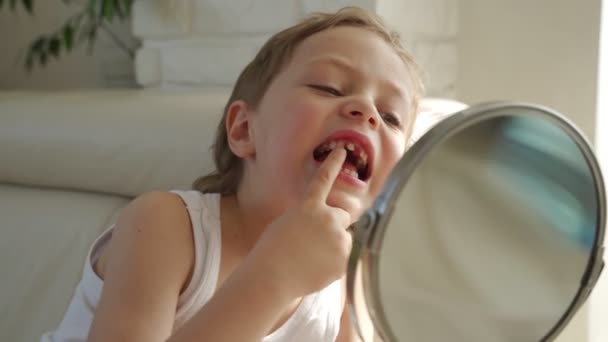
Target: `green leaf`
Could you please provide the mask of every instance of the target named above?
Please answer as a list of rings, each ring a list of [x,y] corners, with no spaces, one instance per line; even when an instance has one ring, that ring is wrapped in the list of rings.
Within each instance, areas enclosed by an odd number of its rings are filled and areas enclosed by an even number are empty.
[[[17,1],[18,0],[10,0],[10,6],[11,10],[15,10],[16,9]]]
[[[114,6],[117,11],[120,11],[120,18],[123,19],[128,17],[131,15],[131,11],[133,3],[133,1],[131,0],[114,0]]]
[[[116,15],[121,19],[124,19],[126,15],[125,11],[123,10],[121,1],[119,0],[113,0],[113,4],[115,11]]]
[[[0,0],[0,8],[2,8],[4,1],[5,0]]]
[[[63,29],[63,40],[66,48],[69,52],[71,50],[73,46],[74,34],[74,29],[70,24],[66,24]]]
[[[30,50],[36,52],[43,51],[47,42],[47,41],[46,37],[42,36],[41,36],[34,40],[30,46]]]
[[[125,13],[127,17],[130,17],[132,12],[133,2],[133,0],[122,0],[124,4],[125,9]]]
[[[114,11],[114,7],[113,0],[102,0],[101,9],[101,18],[105,18],[109,21],[113,20]]]
[[[42,55],[46,53],[46,47],[48,39],[44,36],[40,36],[31,43],[27,53],[26,62],[25,62],[27,71],[30,71],[33,67],[36,61],[37,59],[43,66],[46,61],[47,57]]]
[[[30,15],[33,15],[33,0],[22,0],[22,4]]]
[[[50,40],[49,45],[49,52],[53,57],[58,58],[59,56],[61,45],[61,41],[58,37],[54,37]]]

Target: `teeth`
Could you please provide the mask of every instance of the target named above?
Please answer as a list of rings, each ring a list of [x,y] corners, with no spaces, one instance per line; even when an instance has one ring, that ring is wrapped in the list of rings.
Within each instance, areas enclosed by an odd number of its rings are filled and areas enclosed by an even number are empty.
[[[325,151],[329,151],[333,150],[337,147],[345,147],[346,145],[346,148],[352,150],[350,151],[354,151],[354,144],[345,142],[346,141],[331,141],[331,142],[324,144],[321,148],[321,150]]]
[[[343,168],[342,171],[343,172],[355,178],[358,178],[358,176],[357,172],[351,169]]]
[[[355,152],[356,148],[355,144],[352,142],[341,140],[336,140],[326,143],[319,149],[323,152],[328,152],[333,150],[337,148],[344,148],[349,151]],[[357,167],[362,168],[366,166],[368,161],[368,157],[367,153],[363,150],[359,148],[357,152],[358,157],[357,160]],[[346,172],[356,177],[358,176],[356,171],[351,172]]]
[[[362,164],[367,164],[367,158],[368,158],[366,153],[364,152],[366,151],[361,151],[359,156],[360,160],[364,163]]]

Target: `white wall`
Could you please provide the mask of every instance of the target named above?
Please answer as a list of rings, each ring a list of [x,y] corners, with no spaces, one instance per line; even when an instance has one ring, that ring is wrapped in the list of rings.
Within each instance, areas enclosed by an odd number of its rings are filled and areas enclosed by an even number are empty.
[[[267,0],[245,1],[203,0],[182,0],[174,1],[150,0],[135,2],[133,29],[135,35],[143,39],[143,47],[138,51],[136,63],[137,82],[146,87],[176,88],[191,87],[231,87],[241,71],[268,38],[273,34],[294,24],[309,13],[319,11],[334,11],[347,5],[355,5],[372,11],[377,0],[336,0],[332,1],[318,0]]]
[[[536,102],[549,106],[567,115],[578,124],[589,138],[593,141],[595,124],[600,13],[600,0],[573,1],[569,0],[460,0],[459,63],[457,89],[459,99],[469,103],[498,99],[509,99]]]
[[[336,0],[332,1],[310,0],[259,0],[252,2],[235,2],[228,5],[219,0],[182,0],[176,1],[144,0],[136,2],[133,27],[135,34],[145,40],[145,47],[138,52],[137,76],[141,85],[155,87],[230,86],[245,64],[270,34],[289,25],[311,11],[331,11],[346,5],[357,5],[377,12],[386,19],[390,26],[400,31],[427,73],[427,95],[454,97],[458,55],[456,41],[458,14],[457,2],[452,0]],[[58,28],[75,8],[63,6],[59,0],[35,2],[36,16],[30,17],[21,8],[15,12],[9,11],[6,5],[0,12],[0,41],[3,45],[3,52],[0,56],[0,89],[55,89],[113,87],[132,86],[135,71],[132,61],[105,36],[101,35],[92,55],[82,48],[29,74],[22,67],[25,48],[38,34]],[[130,23],[117,23],[112,27],[123,39],[132,40]],[[267,8],[274,8],[270,15]]]
[[[376,4],[377,13],[384,18],[388,25],[400,33],[407,48],[411,50],[417,61],[425,71],[425,84],[427,96],[438,97],[456,98],[456,84],[458,69],[458,51],[459,11],[458,0],[378,0]]]
[[[604,170],[608,170],[608,137],[605,133],[608,129],[608,20],[606,20],[608,13],[608,5],[604,0],[601,11],[603,19],[601,23],[600,46],[597,107],[596,128],[596,152],[600,162]],[[608,316],[608,269],[605,269],[592,294],[590,300],[590,342],[601,342],[608,341],[608,326],[605,321]],[[604,246],[608,240],[605,236]],[[604,258],[606,261],[607,257],[605,254]],[[605,171],[605,180],[607,175]]]
[[[569,117],[593,143],[595,134],[600,13],[601,0],[576,1],[566,0],[460,0],[458,79],[456,86],[459,99],[470,104],[484,101],[500,99],[536,102],[553,108]],[[557,341],[570,342],[589,341],[588,322],[588,303],[577,315]]]
[[[23,67],[26,48],[31,41],[40,34],[51,32],[61,26],[65,20],[78,6],[67,7],[59,0],[50,1],[34,1],[35,15],[30,17],[20,5],[16,12],[10,11],[6,0],[0,12],[0,41],[2,45],[2,53],[0,53],[0,89],[48,89],[121,87],[134,85],[133,64],[131,59],[104,35],[100,34],[97,45],[90,56],[86,48],[77,49],[71,54],[52,61],[44,68],[37,68],[28,74]],[[131,39],[129,23],[122,24],[116,22],[111,28],[125,39]]]

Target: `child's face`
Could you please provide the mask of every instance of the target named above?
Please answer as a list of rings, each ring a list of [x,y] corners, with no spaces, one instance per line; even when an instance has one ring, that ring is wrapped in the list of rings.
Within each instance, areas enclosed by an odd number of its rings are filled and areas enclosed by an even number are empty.
[[[332,141],[350,143],[354,150],[334,184],[327,203],[347,210],[355,220],[371,205],[392,169],[404,153],[406,144],[406,130],[412,124],[412,113],[408,113],[408,71],[403,62],[390,45],[374,33],[360,28],[340,27],[318,33],[304,40],[296,49],[290,61],[274,79],[256,110],[251,116],[251,131],[255,147],[255,154],[250,160],[248,175],[278,210],[290,205],[304,193]]]

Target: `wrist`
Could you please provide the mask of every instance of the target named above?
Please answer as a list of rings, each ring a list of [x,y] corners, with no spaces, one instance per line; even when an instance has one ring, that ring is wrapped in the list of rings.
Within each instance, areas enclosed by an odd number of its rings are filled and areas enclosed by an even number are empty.
[[[289,282],[289,276],[286,271],[281,269],[279,263],[272,258],[265,258],[261,256],[254,255],[250,255],[243,263],[240,268],[239,272],[245,284],[249,284],[253,288],[260,294],[267,294],[273,297],[271,301],[275,301],[280,305],[284,305],[303,295],[296,290]]]
[[[200,339],[214,341],[260,341],[270,331],[292,299],[290,292],[285,290],[284,286],[262,267],[253,260],[246,259],[232,273],[196,315],[178,331],[175,341],[188,341]]]

